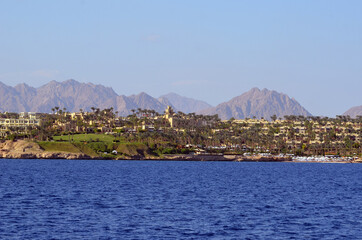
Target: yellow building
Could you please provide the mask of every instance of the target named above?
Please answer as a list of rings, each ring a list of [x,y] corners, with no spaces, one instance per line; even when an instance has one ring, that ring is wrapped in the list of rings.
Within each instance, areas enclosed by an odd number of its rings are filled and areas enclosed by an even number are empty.
[[[21,118],[17,119],[9,118],[0,118],[0,136],[3,137],[7,136],[9,132],[13,131],[16,129],[15,131],[20,132],[26,132],[27,128],[29,127],[33,127],[40,126],[41,122],[41,120],[36,118]]]
[[[166,110],[165,111],[165,117],[169,122],[172,129],[173,126],[173,118],[174,112],[171,106],[167,106]]]

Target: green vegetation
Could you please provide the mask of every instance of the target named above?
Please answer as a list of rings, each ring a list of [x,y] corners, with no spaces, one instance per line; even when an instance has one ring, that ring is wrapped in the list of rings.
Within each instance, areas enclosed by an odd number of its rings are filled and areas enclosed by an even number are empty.
[[[108,143],[112,142],[116,139],[115,137],[111,135],[101,134],[71,134],[69,135],[57,136],[53,136],[53,139],[56,141],[65,141],[84,142],[93,142],[91,141],[100,142],[104,142]]]
[[[83,143],[73,143],[74,146],[78,148],[81,152],[89,156],[93,157],[97,157],[98,155],[96,151],[95,151],[91,148],[85,144]]]
[[[6,126],[2,132],[3,139],[15,140],[20,139],[31,139],[37,141],[52,141],[39,143],[47,151],[55,151],[83,153],[92,156],[120,157],[133,156],[161,156],[165,154],[195,153],[230,154],[251,154],[266,153],[275,155],[282,154],[307,155],[323,155],[362,156],[362,116],[353,119],[347,116],[338,116],[334,118],[322,117],[284,116],[284,120],[271,115],[272,121],[253,119],[236,120],[232,119],[223,121],[219,119],[217,115],[209,116],[170,111],[162,116],[153,110],[134,109],[131,115],[124,117],[115,117],[112,108],[101,110],[93,107],[91,112],[67,113],[55,107],[52,114],[42,114],[38,116],[41,124],[32,126]],[[7,114],[15,118],[20,116]]]
[[[98,153],[101,152],[111,152],[117,148],[117,145],[113,143],[101,142],[89,142],[91,143],[87,143],[87,146],[92,149],[96,152]]]
[[[136,155],[146,156],[150,154],[150,151],[148,147],[144,144],[140,143],[122,143],[120,144],[119,144],[116,150],[117,152],[126,156],[138,156]]]
[[[48,142],[42,141],[44,142],[38,142],[39,146],[46,151],[57,152],[62,152],[77,153],[81,153],[81,151],[75,146],[71,143],[65,142]]]
[[[41,141],[43,142],[38,142],[39,146],[46,151],[55,152],[81,153],[85,154],[92,157],[97,157],[105,155],[104,152],[111,152],[114,148],[118,147],[111,143],[107,144],[103,142],[85,143],[77,142],[79,143],[59,142],[51,142]],[[109,157],[107,154],[106,155]]]

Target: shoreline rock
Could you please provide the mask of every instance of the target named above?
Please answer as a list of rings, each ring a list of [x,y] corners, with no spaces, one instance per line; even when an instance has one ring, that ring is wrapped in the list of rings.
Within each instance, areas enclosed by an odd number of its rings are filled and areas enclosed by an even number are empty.
[[[290,158],[292,157],[266,156],[254,156],[232,155],[204,155],[184,154],[164,155],[160,157],[154,156],[120,156],[113,159],[105,157],[92,157],[83,153],[57,152],[44,151],[37,143],[25,140],[13,141],[8,140],[4,142],[0,143],[0,158],[7,159],[52,159],[85,160],[136,160],[173,161],[212,161],[245,162],[303,162]],[[350,162],[330,161],[328,162],[349,163],[362,163],[362,159],[358,159]]]

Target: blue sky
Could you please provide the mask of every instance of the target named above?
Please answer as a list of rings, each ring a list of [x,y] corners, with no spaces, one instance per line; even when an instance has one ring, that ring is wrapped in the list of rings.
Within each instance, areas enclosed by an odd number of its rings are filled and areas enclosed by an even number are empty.
[[[155,97],[170,92],[206,101],[213,105],[226,101],[254,87],[266,88],[285,93],[294,98],[314,115],[336,116],[351,107],[362,104],[362,1],[305,0],[295,1],[244,1],[240,0],[218,1],[184,1],[136,1],[89,1],[85,0],[53,1],[0,0],[0,81],[11,86],[24,82],[32,86],[38,87],[52,80],[63,81],[71,78],[81,82],[90,82],[110,86],[119,94],[131,95],[144,91]]]

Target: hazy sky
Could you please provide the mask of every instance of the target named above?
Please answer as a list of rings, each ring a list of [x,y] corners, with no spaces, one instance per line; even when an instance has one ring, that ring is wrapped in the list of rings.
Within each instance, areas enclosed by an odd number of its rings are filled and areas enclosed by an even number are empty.
[[[303,0],[297,1],[221,0],[159,1],[153,0],[105,1],[76,1],[0,0],[0,81],[11,86],[24,82],[32,86],[38,87],[52,80],[63,81],[71,78],[81,82],[89,82],[110,86],[119,94],[131,95],[144,91],[155,97],[170,92],[203,100],[215,105],[243,93],[253,87],[266,88],[285,93],[294,98],[313,114],[332,116],[342,113],[352,106],[362,105],[362,1]]]

